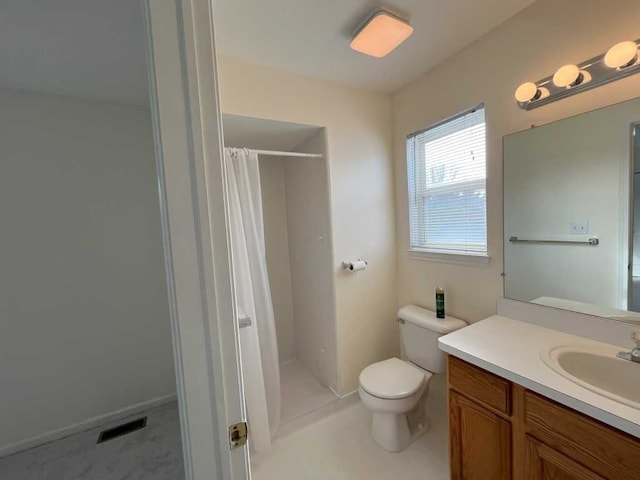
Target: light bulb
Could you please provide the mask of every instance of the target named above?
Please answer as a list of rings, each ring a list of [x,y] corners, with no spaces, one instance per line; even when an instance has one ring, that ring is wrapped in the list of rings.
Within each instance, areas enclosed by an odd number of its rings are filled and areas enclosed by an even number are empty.
[[[571,64],[560,67],[553,76],[553,82],[556,86],[564,88],[572,87],[581,84],[584,78],[578,66]]]
[[[542,92],[538,88],[536,84],[532,82],[526,82],[519,86],[515,93],[515,97],[518,102],[524,103],[540,98]]]
[[[604,62],[609,68],[621,69],[632,65],[636,62],[638,54],[638,47],[636,43],[632,41],[625,41],[617,44],[610,48],[605,55]]]

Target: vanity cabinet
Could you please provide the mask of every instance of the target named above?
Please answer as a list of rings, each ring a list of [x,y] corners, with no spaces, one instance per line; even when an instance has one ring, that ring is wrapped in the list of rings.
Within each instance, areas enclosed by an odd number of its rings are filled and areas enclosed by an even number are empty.
[[[527,436],[524,443],[526,464],[526,472],[523,478],[534,480],[603,480],[603,477],[595,473],[568,457],[549,447],[532,437]]]
[[[450,438],[452,479],[476,480],[484,479],[507,480],[511,478],[511,423],[498,415],[457,393],[452,391],[449,398],[450,418]]]
[[[456,480],[640,480],[640,440],[455,357],[448,356],[448,374],[451,478]]]

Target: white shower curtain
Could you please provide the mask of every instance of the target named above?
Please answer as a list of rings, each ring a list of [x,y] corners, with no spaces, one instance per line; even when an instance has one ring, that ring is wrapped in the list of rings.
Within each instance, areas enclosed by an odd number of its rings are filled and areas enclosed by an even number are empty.
[[[258,155],[245,149],[226,148],[224,153],[229,199],[231,248],[235,283],[237,309],[240,315],[245,315],[251,318],[251,326],[240,329],[240,340],[241,360],[251,443],[254,450],[259,453],[269,450],[272,438],[280,422],[281,409],[279,363],[274,315],[266,263]]]

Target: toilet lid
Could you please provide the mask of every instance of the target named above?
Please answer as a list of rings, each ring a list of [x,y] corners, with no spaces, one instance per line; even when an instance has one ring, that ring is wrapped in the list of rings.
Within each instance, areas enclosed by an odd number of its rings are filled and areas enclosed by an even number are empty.
[[[373,364],[365,368],[361,373],[359,379],[360,386],[366,391],[373,396],[385,399],[395,399],[407,397],[415,393],[421,388],[425,381],[431,377],[431,374],[405,361],[396,358],[392,358],[387,360]]]

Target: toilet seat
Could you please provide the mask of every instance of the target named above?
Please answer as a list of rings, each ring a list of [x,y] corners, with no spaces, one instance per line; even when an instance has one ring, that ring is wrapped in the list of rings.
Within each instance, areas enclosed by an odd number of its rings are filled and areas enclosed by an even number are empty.
[[[423,370],[412,364],[394,357],[380,362],[375,363],[365,368],[361,373],[359,379],[360,386],[369,394],[378,398],[391,400],[408,397],[418,392],[427,381],[431,378],[432,374]]]

